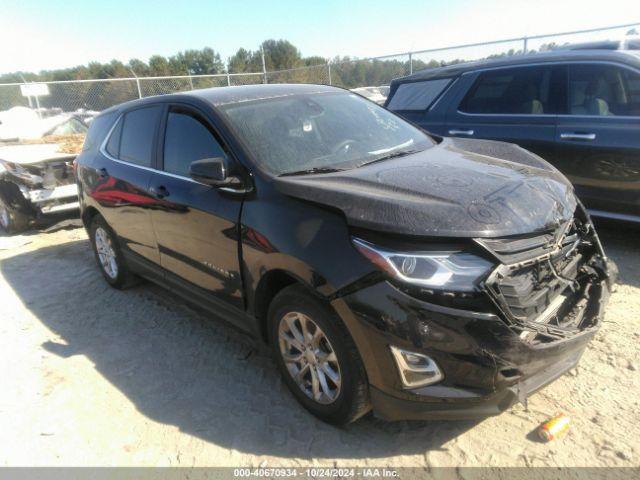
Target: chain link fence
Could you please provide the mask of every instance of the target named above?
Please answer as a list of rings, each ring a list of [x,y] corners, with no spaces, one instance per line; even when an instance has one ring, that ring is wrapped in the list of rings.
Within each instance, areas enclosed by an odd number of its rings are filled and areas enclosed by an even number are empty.
[[[392,79],[404,76],[420,70],[450,64],[508,55],[528,54],[537,51],[549,50],[566,44],[609,39],[621,39],[640,23],[602,28],[526,37],[432,49],[374,58],[336,60],[318,65],[271,72],[239,73],[211,75],[194,75],[163,77],[144,77],[72,81],[46,82],[48,95],[25,97],[21,90],[21,84],[0,84],[0,112],[16,106],[36,108],[56,109],[63,112],[90,111],[99,111],[114,105],[133,99],[205,88],[264,83],[309,83],[335,85],[347,88],[388,85]]]

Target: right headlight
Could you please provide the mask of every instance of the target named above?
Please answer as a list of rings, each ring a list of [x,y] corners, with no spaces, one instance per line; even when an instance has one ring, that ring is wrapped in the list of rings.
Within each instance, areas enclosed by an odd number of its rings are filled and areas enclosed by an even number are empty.
[[[406,283],[428,288],[451,291],[475,291],[477,281],[491,270],[493,264],[485,259],[467,252],[452,251],[416,252],[397,252],[384,249],[358,238],[353,238],[352,242],[358,251],[380,268],[396,279]]]

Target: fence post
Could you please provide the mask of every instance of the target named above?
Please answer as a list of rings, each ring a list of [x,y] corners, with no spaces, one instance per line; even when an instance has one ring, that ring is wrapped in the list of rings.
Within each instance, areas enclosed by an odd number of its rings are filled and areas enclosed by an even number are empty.
[[[135,72],[134,72],[132,68],[130,68],[131,73],[134,75],[136,83],[139,99],[143,98],[142,97],[140,83],[139,79]]]
[[[409,52],[409,74],[411,75],[413,74],[412,57],[412,52]]]
[[[331,67],[331,66],[331,59],[327,60],[327,65],[328,77],[329,85],[332,85]]]
[[[525,35],[525,37],[523,37],[523,53],[526,54],[528,50],[528,39]]]
[[[190,85],[190,89],[193,90],[194,90],[193,81],[192,82],[191,72],[188,68],[187,71]]]
[[[261,53],[262,64],[263,74],[263,83],[266,84],[268,83],[267,76],[265,59],[263,47],[262,46],[260,47]]]

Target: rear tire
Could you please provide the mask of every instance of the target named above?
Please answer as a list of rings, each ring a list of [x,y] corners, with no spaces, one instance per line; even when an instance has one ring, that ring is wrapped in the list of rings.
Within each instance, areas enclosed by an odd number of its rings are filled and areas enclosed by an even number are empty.
[[[89,232],[90,238],[97,264],[105,280],[114,288],[121,289],[131,285],[135,281],[135,276],[130,271],[127,266],[123,255],[118,243],[116,234],[108,225],[102,216],[96,215],[92,220],[90,225]]]
[[[8,205],[0,198],[0,227],[8,233],[11,234],[19,233],[27,229],[30,223],[30,217],[22,212],[15,209]]]
[[[297,284],[283,289],[271,302],[268,315],[268,329],[270,346],[276,363],[289,389],[300,403],[310,412],[327,423],[342,425],[355,421],[370,410],[368,383],[365,370],[358,351],[349,333],[341,320],[330,307]]]

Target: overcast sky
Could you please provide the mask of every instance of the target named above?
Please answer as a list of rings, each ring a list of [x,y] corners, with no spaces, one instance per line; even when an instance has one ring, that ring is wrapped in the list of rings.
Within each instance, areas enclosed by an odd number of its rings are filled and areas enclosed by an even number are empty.
[[[640,22],[640,0],[509,0],[483,0],[479,1],[453,0],[332,1],[276,0],[265,1],[253,0],[171,0],[66,0],[0,0],[0,73],[15,71],[35,71],[73,66],[91,61],[128,60],[135,57],[146,61],[153,54],[171,55],[181,50],[209,46],[220,52],[224,60],[240,47],[254,49],[266,38],[288,39],[299,48],[304,56],[317,55],[330,58],[336,55],[373,56],[466,43],[627,23]]]

